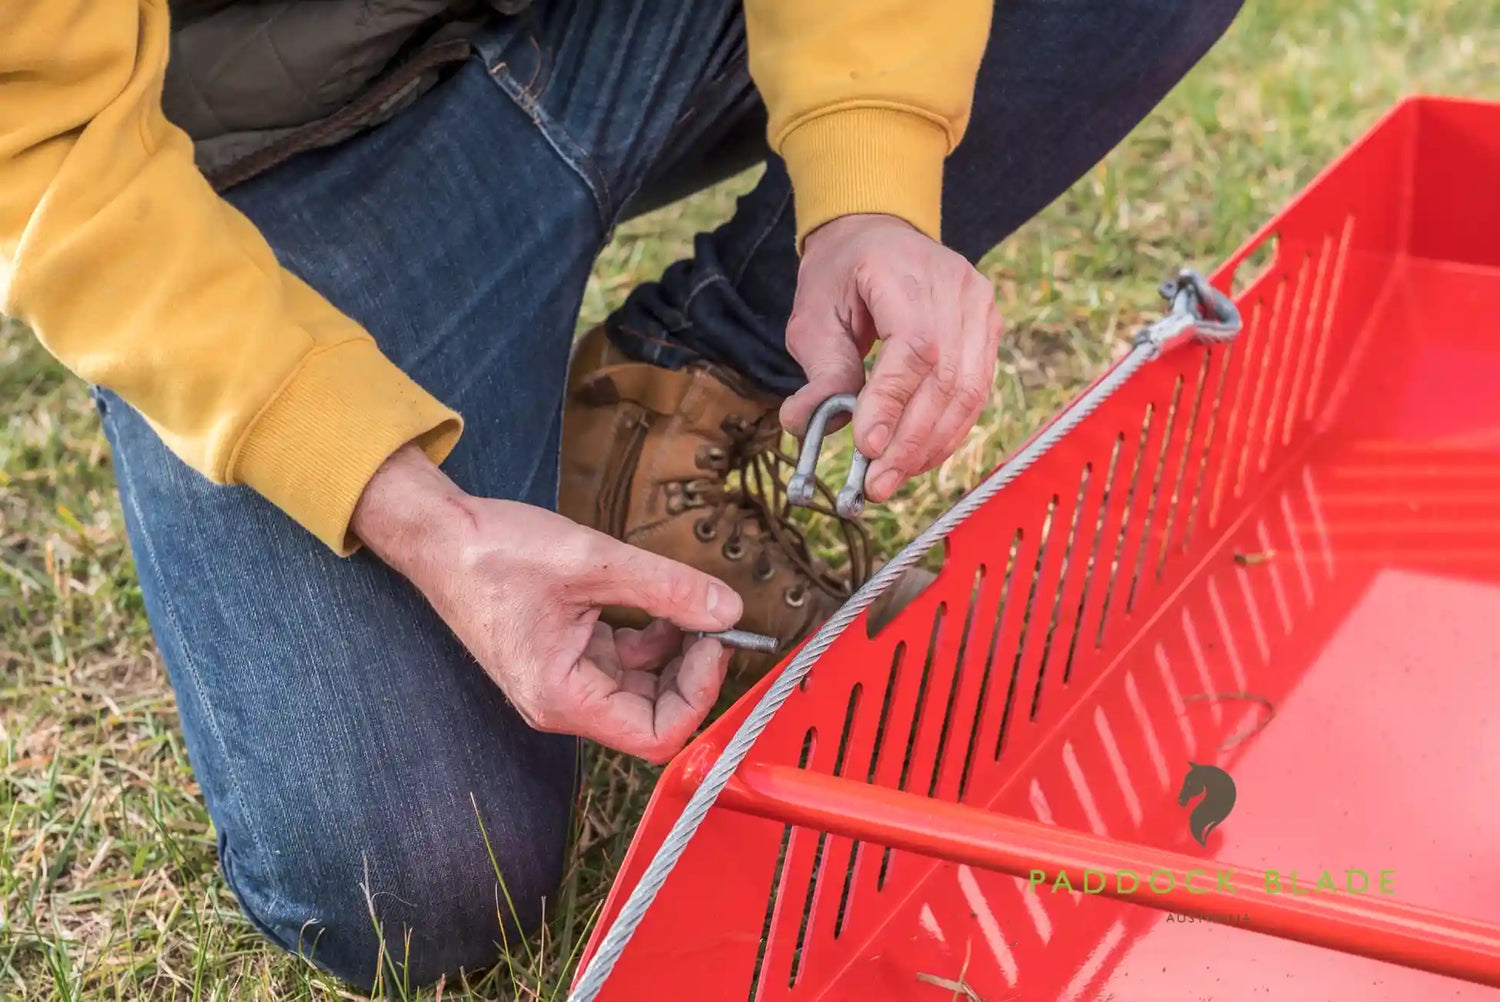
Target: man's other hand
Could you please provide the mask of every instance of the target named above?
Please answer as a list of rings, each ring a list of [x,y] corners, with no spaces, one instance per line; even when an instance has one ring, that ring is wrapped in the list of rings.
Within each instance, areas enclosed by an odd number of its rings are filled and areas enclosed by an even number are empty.
[[[478,498],[463,492],[419,450],[410,445],[389,458],[364,491],[353,515],[352,530],[371,551],[413,582],[532,728],[576,735],[658,764],[667,761],[696,732],[718,696],[731,653],[713,639],[687,643],[683,630],[713,632],[733,626],[742,614],[742,599],[724,583],[687,566],[628,545],[541,508],[515,502]],[[635,607],[657,618],[644,630],[614,630],[598,621],[605,606]]]
[[[832,394],[858,393],[853,422],[854,443],[871,461],[865,492],[873,502],[885,501],[909,478],[937,467],[958,448],[980,414],[991,392],[1002,325],[990,283],[963,258],[895,216],[850,214],[827,223],[807,235],[787,337],[787,348],[807,374],[809,383],[785,402],[781,411],[782,425],[801,437],[816,407]],[[867,382],[863,360],[877,339],[885,342]]]

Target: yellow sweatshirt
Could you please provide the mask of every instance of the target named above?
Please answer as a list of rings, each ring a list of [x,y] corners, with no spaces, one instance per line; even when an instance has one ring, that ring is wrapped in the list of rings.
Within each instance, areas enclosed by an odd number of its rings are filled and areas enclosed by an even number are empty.
[[[5,0],[0,30],[0,310],[28,325],[51,353],[78,376],[116,392],[144,416],[173,452],[213,482],[247,484],[341,555],[357,548],[347,524],[363,488],[384,459],[406,442],[418,442],[437,463],[449,454],[461,434],[462,419],[385,358],[367,332],[281,266],[257,228],[215,193],[194,165],[190,139],[165,119],[160,102],[169,39],[167,0]],[[943,160],[963,135],[994,0],[745,0],[751,71],[769,109],[769,142],[785,159],[793,181],[799,238],[828,219],[854,212],[890,212],[937,237]]]

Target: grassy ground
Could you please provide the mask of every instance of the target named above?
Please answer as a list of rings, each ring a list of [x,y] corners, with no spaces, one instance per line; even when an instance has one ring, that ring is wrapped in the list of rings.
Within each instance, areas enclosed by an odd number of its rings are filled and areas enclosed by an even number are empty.
[[[304,965],[271,952],[243,922],[216,872],[213,836],[181,744],[172,697],[151,640],[123,533],[105,444],[86,396],[21,330],[0,326],[0,806],[0,997],[103,999],[151,997],[328,998],[344,993]],[[868,517],[887,552],[946,507],[989,466],[1107,362],[1142,311],[1155,310],[1154,285],[1181,261],[1207,269],[1224,257],[1397,97],[1417,90],[1500,98],[1500,25],[1491,0],[1253,1],[1227,38],[1118,151],[986,261],[1010,327],[993,405],[961,451],[942,469]],[[443,993],[486,998],[560,998],[570,956],[609,880],[651,786],[652,771],[611,756],[595,755],[569,890],[575,913],[487,978]],[[597,320],[630,289],[687,250],[693,232],[722,218],[746,177],[623,229],[599,262],[579,324]]]

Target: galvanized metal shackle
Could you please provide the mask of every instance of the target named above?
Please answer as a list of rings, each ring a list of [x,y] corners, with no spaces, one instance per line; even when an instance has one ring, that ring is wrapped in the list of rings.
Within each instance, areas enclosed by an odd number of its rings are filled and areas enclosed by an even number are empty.
[[[1240,332],[1242,319],[1233,299],[1207,281],[1201,274],[1191,269],[1181,269],[1177,277],[1163,282],[1158,289],[1162,297],[1177,306],[1179,297],[1190,293],[1191,301],[1183,304],[1182,309],[1192,312],[1196,319],[1196,327],[1200,334],[1211,340],[1227,340]]]
[[[853,414],[857,397],[850,392],[831,396],[819,406],[811,417],[795,470],[787,485],[788,498],[792,504],[805,507],[811,505],[816,492],[815,471],[829,419],[840,413]],[[835,507],[839,515],[853,519],[862,513],[865,501],[864,482],[870,461],[856,447],[845,485],[838,493]]]
[[[1189,269],[1182,269],[1176,278],[1163,282],[1159,288],[1160,295],[1171,303],[1171,311],[1137,333],[1133,343],[1150,349],[1149,359],[1159,357],[1163,352],[1190,341],[1224,343],[1233,339],[1241,330],[1242,318],[1232,299],[1213,286],[1201,274]]]

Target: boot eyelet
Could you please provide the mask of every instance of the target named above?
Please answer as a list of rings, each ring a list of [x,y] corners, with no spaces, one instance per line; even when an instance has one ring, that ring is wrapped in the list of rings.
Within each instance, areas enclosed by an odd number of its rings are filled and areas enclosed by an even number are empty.
[[[738,415],[732,415],[721,422],[721,429],[733,439],[740,441],[749,437],[754,428],[754,423]]]
[[[757,582],[769,582],[775,575],[775,566],[768,561],[762,566],[757,566],[752,574]]]
[[[723,555],[731,561],[739,561],[745,554],[745,547],[741,540],[732,538],[723,545],[722,549]]]
[[[784,592],[783,597],[786,604],[793,608],[799,608],[805,604],[807,597],[806,590],[795,585],[790,587]]]
[[[714,539],[717,534],[717,526],[712,522],[706,519],[701,519],[694,523],[693,531],[696,538],[701,542],[708,542]]]

